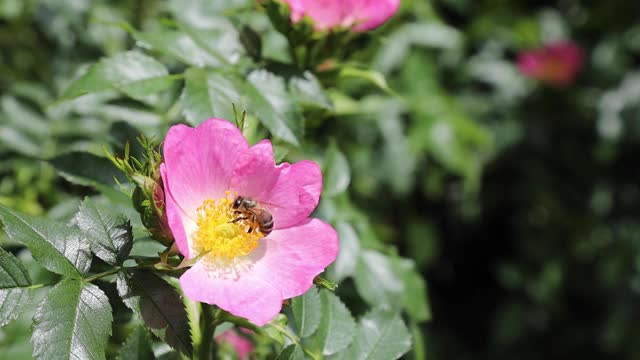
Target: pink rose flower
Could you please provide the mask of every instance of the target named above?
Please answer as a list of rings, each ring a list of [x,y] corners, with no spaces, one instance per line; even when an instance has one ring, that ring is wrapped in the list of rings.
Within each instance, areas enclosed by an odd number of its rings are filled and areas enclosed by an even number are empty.
[[[573,82],[574,78],[581,69],[583,64],[583,53],[581,49],[577,44],[568,41],[549,44],[541,48],[523,52],[518,56],[517,65],[520,71],[527,76],[555,86],[566,86]]]
[[[353,30],[359,32],[369,31],[381,25],[397,12],[401,0],[283,0],[289,5],[291,12],[291,20],[295,23],[299,22],[305,15],[310,17],[313,20],[315,29],[320,31],[329,30],[335,28],[345,28],[352,27]]]
[[[318,164],[306,160],[292,164],[284,163],[276,166],[270,141],[264,140],[250,147],[239,129],[226,120],[209,119],[196,128],[181,125],[171,126],[164,142],[164,162],[160,167],[165,189],[167,219],[178,249],[188,259],[198,257],[197,262],[181,276],[180,283],[184,293],[189,299],[215,305],[237,316],[244,317],[261,327],[280,312],[283,300],[301,295],[312,286],[313,279],[335,260],[338,252],[338,235],[330,225],[309,216],[318,203],[322,187],[322,175]],[[273,229],[265,236],[252,217],[264,208],[272,215]],[[233,206],[239,195],[257,202],[250,212]]]
[[[244,336],[240,335],[235,329],[230,329],[215,338],[217,343],[227,343],[234,349],[238,356],[239,360],[245,360],[249,359],[249,355],[253,352],[254,346],[252,342]],[[240,332],[241,331],[248,334],[252,332],[243,328],[240,328]]]

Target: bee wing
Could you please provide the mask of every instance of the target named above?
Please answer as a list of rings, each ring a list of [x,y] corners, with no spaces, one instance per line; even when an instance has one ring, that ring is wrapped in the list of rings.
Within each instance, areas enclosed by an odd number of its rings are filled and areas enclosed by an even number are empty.
[[[267,210],[275,209],[279,208],[283,208],[283,206],[267,202],[259,201],[259,206]]]

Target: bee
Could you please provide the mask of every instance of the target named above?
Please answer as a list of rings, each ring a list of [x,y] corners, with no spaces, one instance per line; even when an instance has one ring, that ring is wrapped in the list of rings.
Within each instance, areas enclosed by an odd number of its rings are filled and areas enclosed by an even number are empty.
[[[242,220],[249,220],[249,228],[246,232],[250,233],[257,227],[264,236],[266,236],[272,231],[274,224],[272,215],[266,208],[259,206],[256,201],[248,197],[238,196],[232,204],[232,208],[238,217],[231,222],[235,223]]]

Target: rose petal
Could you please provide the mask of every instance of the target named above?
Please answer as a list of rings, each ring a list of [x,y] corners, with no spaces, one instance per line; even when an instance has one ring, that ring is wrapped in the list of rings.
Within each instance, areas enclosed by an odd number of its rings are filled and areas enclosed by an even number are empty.
[[[376,28],[384,23],[397,12],[400,4],[400,0],[365,0],[364,2],[358,10],[358,24],[354,27],[354,31],[367,31]]]
[[[280,291],[282,298],[287,299],[303,294],[312,286],[314,278],[336,259],[339,247],[338,236],[335,230],[329,225],[318,219],[311,218],[297,226],[279,230],[274,230],[268,237],[261,241],[259,246],[250,256],[259,256],[251,270],[255,275],[269,282]]]
[[[284,0],[290,6],[292,22],[296,23],[306,16],[310,17],[313,21],[315,29],[321,31],[342,27],[347,27],[355,25],[354,31],[367,31],[379,26],[397,12],[399,5],[399,0]]]
[[[263,197],[259,197],[258,200],[265,203],[269,209],[274,219],[274,229],[282,229],[299,223],[308,217],[318,204],[322,188],[322,176],[320,168],[314,161],[304,160],[291,165],[287,163],[283,163],[277,167],[279,174],[278,178],[270,192]]]
[[[186,218],[189,217],[182,213],[173,196],[169,188],[165,186],[165,209],[169,226],[177,247],[181,254],[188,258],[190,258],[189,248],[185,229],[183,224],[182,217]],[[164,163],[159,167],[164,184],[167,184],[166,167]]]
[[[187,215],[194,217],[197,208],[206,199],[214,199],[222,197],[229,188],[233,167],[237,157],[248,149],[248,144],[239,129],[228,121],[219,119],[209,119],[196,128],[180,125],[172,126],[169,130],[164,143],[163,151],[166,169],[165,188],[169,189],[176,203]]]
[[[280,292],[271,283],[258,277],[251,271],[241,273],[238,278],[229,278],[217,277],[207,271],[202,262],[198,262],[180,277],[180,283],[185,295],[192,300],[216,305],[234,315],[246,318],[253,323],[259,326],[266,324],[280,312],[283,299]]]
[[[270,140],[263,140],[252,147],[238,158],[233,171],[230,186],[231,190],[242,196],[258,199],[262,199],[274,186],[281,172],[276,167],[273,155],[273,149]]]

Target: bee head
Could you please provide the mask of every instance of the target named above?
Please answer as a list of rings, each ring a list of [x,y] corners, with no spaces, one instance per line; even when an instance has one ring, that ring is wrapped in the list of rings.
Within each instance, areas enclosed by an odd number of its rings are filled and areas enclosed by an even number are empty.
[[[244,201],[244,198],[242,196],[238,196],[234,201],[232,205],[233,210],[234,209],[238,209],[241,206]]]

